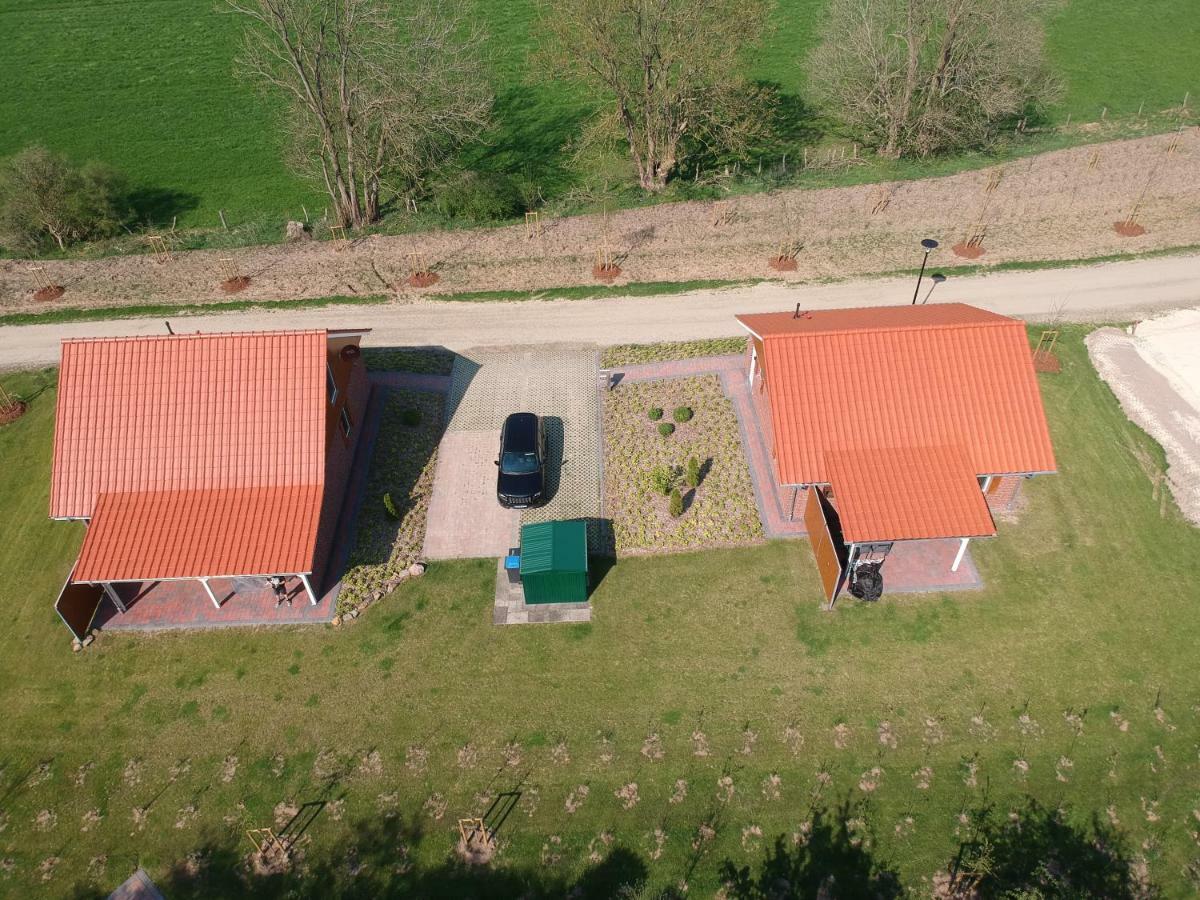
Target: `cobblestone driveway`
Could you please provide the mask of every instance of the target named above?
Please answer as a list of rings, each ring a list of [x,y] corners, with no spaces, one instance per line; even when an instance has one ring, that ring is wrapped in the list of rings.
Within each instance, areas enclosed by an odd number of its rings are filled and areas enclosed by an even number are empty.
[[[520,522],[581,518],[597,519],[601,516],[602,474],[598,392],[599,354],[595,345],[565,344],[555,345],[474,348],[456,356],[447,401],[448,430],[441,446],[427,526],[426,555],[437,558],[497,555],[517,543],[516,518],[497,514],[493,461],[498,448],[500,427],[506,415],[523,410],[544,417],[548,448],[547,481],[551,499],[542,507],[522,512]],[[484,490],[472,481],[485,478]]]

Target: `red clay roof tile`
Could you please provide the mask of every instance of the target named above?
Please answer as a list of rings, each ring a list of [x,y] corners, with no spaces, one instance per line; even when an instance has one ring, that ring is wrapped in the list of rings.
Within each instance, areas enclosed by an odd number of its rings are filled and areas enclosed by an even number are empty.
[[[1055,471],[1056,466],[1025,328],[1022,322],[962,304],[812,312],[807,319],[793,319],[791,313],[738,316],[743,325],[762,338],[766,384],[771,406],[777,473],[781,484],[830,483],[824,452],[828,449],[876,449],[892,447],[963,446],[973,473],[984,475]]]
[[[762,343],[762,365],[771,412],[776,472],[780,484],[832,484],[839,510],[849,496],[852,540],[895,540],[916,536],[973,536],[993,527],[973,476],[1053,472],[1056,465],[1024,323],[960,303],[933,305],[750,315],[736,317]]]
[[[844,538],[848,542],[864,542],[990,536],[996,532],[984,495],[962,447],[926,447],[871,450],[830,450],[825,455]]]
[[[310,571],[324,479],[326,332],[320,331],[187,335],[64,341],[56,422],[50,513],[54,518],[91,518],[75,580],[111,580]]]

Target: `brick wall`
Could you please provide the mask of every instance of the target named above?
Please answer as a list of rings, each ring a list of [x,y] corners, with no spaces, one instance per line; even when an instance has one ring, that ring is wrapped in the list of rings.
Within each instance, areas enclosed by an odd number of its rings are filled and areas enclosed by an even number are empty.
[[[346,440],[339,426],[327,433],[326,449],[325,482],[315,558],[314,587],[321,591],[329,586],[324,584],[329,559],[337,534],[338,520],[344,502],[355,453],[365,421],[370,388],[369,381],[362,358],[358,357],[343,370],[345,378],[344,385],[332,414],[338,420],[343,406],[348,412],[352,426],[350,438]]]
[[[994,513],[1001,513],[1008,512],[1015,505],[1024,477],[1009,475],[994,478],[991,487],[985,496],[990,510]]]

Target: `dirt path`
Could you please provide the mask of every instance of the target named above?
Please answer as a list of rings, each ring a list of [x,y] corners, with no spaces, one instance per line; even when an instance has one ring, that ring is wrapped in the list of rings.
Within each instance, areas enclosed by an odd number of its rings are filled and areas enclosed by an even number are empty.
[[[852,277],[911,268],[919,261],[918,240],[932,236],[944,242],[934,265],[968,262],[950,249],[978,236],[979,263],[1040,259],[1074,259],[1200,243],[1200,130],[1073,148],[943,178],[818,190],[790,190],[714,202],[679,203],[618,212],[608,218],[585,216],[548,221],[541,236],[531,236],[524,226],[366,238],[338,251],[331,242],[175,254],[165,263],[143,255],[79,261],[0,261],[0,313],[46,309],[31,298],[38,277],[67,287],[58,307],[227,300],[217,285],[226,275],[226,257],[252,281],[240,297],[264,300],[332,295],[393,293],[410,302],[422,293],[401,285],[415,264],[436,269],[440,282],[423,293],[503,289],[535,290],[589,283],[596,251],[607,238],[623,272],[617,283],[777,277],[793,281]],[[802,244],[794,272],[777,273],[767,265],[783,244]],[[1121,238],[1112,226],[1134,213],[1146,234]]]
[[[1163,447],[1168,463],[1166,479],[1183,514],[1194,524],[1200,526],[1200,312],[1199,308],[1179,311],[1139,326],[1133,335],[1114,328],[1099,329],[1087,338],[1090,357],[1097,370],[1114,391],[1128,417],[1141,427]],[[1159,474],[1156,462],[1134,455],[1154,483]]]
[[[910,303],[914,279],[893,278],[801,287],[778,284],[660,297],[589,300],[468,303],[440,301],[273,311],[268,308],[174,319],[175,330],[217,331],[317,327],[372,327],[367,346],[441,345],[457,350],[483,345],[551,343],[573,341],[613,344],[713,338],[740,334],[734,313],[788,309],[799,303],[809,309]],[[1164,257],[1086,267],[997,273],[952,279],[938,288],[934,300],[959,300],[1007,314],[1038,320],[1118,321],[1142,318],[1152,311],[1195,305],[1200,299],[1200,255]],[[163,333],[162,318],[0,327],[0,368],[24,368],[57,363],[61,338]]]

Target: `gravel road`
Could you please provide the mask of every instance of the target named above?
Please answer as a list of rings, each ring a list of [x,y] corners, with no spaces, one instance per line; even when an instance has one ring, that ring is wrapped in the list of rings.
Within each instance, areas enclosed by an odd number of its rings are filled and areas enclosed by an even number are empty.
[[[603,345],[713,338],[740,334],[734,313],[792,309],[798,302],[804,310],[911,303],[914,278],[892,278],[816,285],[761,284],[750,288],[695,292],[676,296],[563,301],[476,302],[428,301],[366,306],[337,306],[307,310],[259,309],[172,319],[175,331],[218,331],[362,326],[373,330],[364,343],[369,346],[441,345],[454,350],[483,345],[553,343],[582,340]],[[1109,322],[1139,319],[1158,311],[1194,305],[1200,300],[1200,255],[1183,255],[1059,269],[1003,272],[951,279],[936,288],[930,302],[958,300],[1025,319]],[[162,318],[145,318],[39,325],[0,327],[0,368],[15,369],[57,364],[60,340],[69,337],[112,336],[163,333]]]

